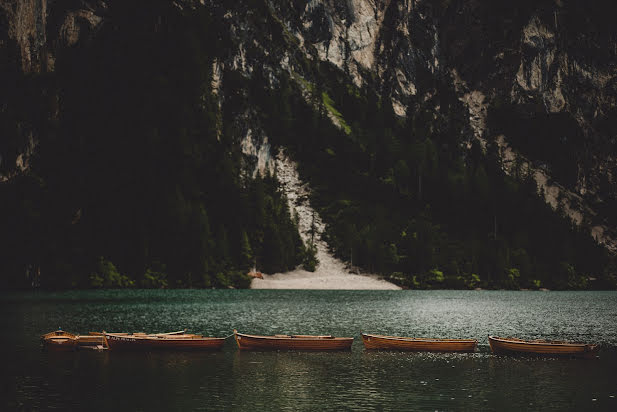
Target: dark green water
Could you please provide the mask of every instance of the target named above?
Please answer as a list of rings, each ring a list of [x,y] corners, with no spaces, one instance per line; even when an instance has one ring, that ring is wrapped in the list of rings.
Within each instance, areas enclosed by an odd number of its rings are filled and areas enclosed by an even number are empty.
[[[406,291],[330,291],[194,290],[186,291],[86,291],[55,293],[3,294],[0,318],[3,328],[2,409],[177,410],[496,410],[544,409],[617,410],[617,292]],[[221,352],[166,352],[138,353],[104,352],[48,353],[40,350],[38,336],[59,327],[69,331],[80,332],[99,330],[158,332],[183,329],[214,336],[228,336],[235,327],[242,332],[265,334],[282,333],[325,334],[356,337],[351,353],[238,352],[232,338]],[[496,357],[489,353],[487,334],[574,340],[603,344],[598,360]],[[437,354],[364,351],[360,331],[407,336],[477,338],[481,345],[475,354]]]

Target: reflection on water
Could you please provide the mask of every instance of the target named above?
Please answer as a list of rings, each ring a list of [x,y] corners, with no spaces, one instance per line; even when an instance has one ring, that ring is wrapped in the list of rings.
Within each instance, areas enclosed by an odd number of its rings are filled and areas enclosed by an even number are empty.
[[[617,409],[614,373],[617,368],[617,292],[597,292],[383,291],[92,291],[2,295],[1,323],[11,332],[3,338],[8,355],[1,373],[5,393],[0,408],[65,408],[161,410],[165,409],[216,410],[243,409],[310,410],[355,408],[364,410],[415,409]],[[233,330],[263,334],[282,333],[331,334],[356,337],[352,352],[332,353],[306,352],[238,352],[231,338],[221,352],[168,352],[134,353],[111,352],[45,353],[40,350],[37,336],[60,326],[69,331],[84,332],[91,330],[164,331],[183,329],[214,336],[226,336]],[[603,344],[599,360],[495,357],[489,351],[486,337],[489,333],[531,338],[569,339]],[[409,336],[477,338],[481,345],[475,354],[443,354],[364,351],[359,335],[361,331]]]

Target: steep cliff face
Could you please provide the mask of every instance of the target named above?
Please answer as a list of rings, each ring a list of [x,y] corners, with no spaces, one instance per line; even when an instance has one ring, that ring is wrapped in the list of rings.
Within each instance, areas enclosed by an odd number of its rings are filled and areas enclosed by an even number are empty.
[[[276,82],[276,73],[282,70],[303,74],[301,59],[317,59],[329,62],[348,74],[357,86],[370,85],[382,95],[391,98],[394,111],[404,117],[410,101],[435,93],[435,84],[442,82],[454,84],[460,97],[469,107],[476,136],[496,137],[486,126],[486,113],[496,100],[513,105],[523,115],[532,116],[565,113],[577,124],[583,139],[584,154],[572,167],[576,176],[566,185],[581,195],[596,193],[601,183],[614,184],[614,143],[602,128],[611,128],[611,110],[615,103],[615,46],[610,28],[595,28],[596,22],[578,15],[578,2],[545,1],[534,5],[524,4],[509,18],[498,5],[489,6],[479,1],[468,2],[413,0],[396,2],[368,0],[330,1],[312,0],[308,2],[237,2],[230,4],[214,1],[205,3],[224,23],[231,46],[217,65],[217,69],[234,70],[250,77],[256,66],[271,71],[270,82]],[[104,1],[57,2],[44,0],[5,1],[0,3],[6,22],[1,48],[4,55],[18,62],[23,73],[53,71],[56,57],[64,49],[90,40],[104,20],[107,7]],[[178,7],[197,7],[198,1],[177,2]],[[260,142],[253,138],[257,150]]]
[[[17,64],[23,73],[39,73],[53,70],[55,57],[61,49],[73,46],[92,38],[102,21],[106,8],[105,2],[96,0],[80,1],[45,0],[1,0],[0,7],[2,12],[3,30],[0,34],[2,41],[0,48],[3,55],[12,57],[12,65]]]
[[[11,45],[7,44],[9,39],[15,42],[20,56],[19,64],[24,72],[39,72],[45,66],[47,38],[47,0],[30,0],[28,1],[4,1],[0,3],[0,7],[4,14],[6,32],[2,33],[5,52]]]
[[[506,2],[409,0],[397,2],[364,0],[337,1],[313,0],[308,2],[265,2],[255,9],[248,3],[237,2],[233,5],[209,4],[230,24],[229,37],[233,46],[220,64],[250,77],[256,67],[268,70],[270,84],[276,85],[277,73],[284,71],[311,82],[311,74],[305,70],[304,59],[328,62],[344,72],[356,86],[373,88],[382,97],[389,99],[396,114],[405,117],[444,90],[453,90],[464,105],[470,129],[461,131],[460,141],[468,142],[473,138],[499,146],[506,171],[511,170],[510,164],[523,162],[546,195],[547,202],[563,209],[577,222],[587,227],[612,250],[617,250],[617,242],[614,235],[615,217],[611,212],[617,195],[615,130],[616,58],[615,31],[602,14],[609,11],[607,2],[601,2],[593,14],[579,1],[523,2],[511,13]],[[252,142],[251,153],[259,152],[259,142]],[[430,108],[438,117],[441,109],[436,105]],[[262,151],[258,163],[269,157]],[[268,18],[260,23],[263,12]]]
[[[51,91],[37,83],[37,79],[46,74],[54,72],[56,57],[70,47],[85,46],[92,39],[103,20],[106,7],[105,3],[100,1],[78,1],[72,2],[48,0],[1,0],[0,5],[0,56],[2,63],[0,70],[0,81],[3,91],[0,101],[0,122],[7,137],[0,145],[0,181],[4,181],[28,169],[41,134],[36,125],[43,118],[54,119],[57,115],[57,104],[49,102]]]
[[[595,237],[613,251],[617,251],[615,232],[615,216],[609,210],[614,207],[617,184],[616,178],[614,116],[616,91],[614,81],[616,74],[615,31],[601,14],[609,10],[606,2],[600,2],[594,12],[584,8],[582,2],[540,2],[520,16],[519,38],[492,51],[488,46],[484,50],[493,60],[493,64],[482,65],[479,70],[487,75],[485,80],[467,76],[467,89],[487,97],[480,106],[488,115],[485,122],[489,127],[483,130],[484,138],[494,141],[501,147],[504,161],[526,163],[548,202],[563,209],[574,221],[589,228]],[[516,156],[506,157],[504,152],[513,149]],[[501,79],[495,84],[491,79]],[[475,110],[470,103],[470,113]]]
[[[374,87],[382,94],[392,99],[393,108],[398,115],[404,117],[410,97],[427,92],[432,79],[439,77],[440,54],[437,22],[421,1],[398,1],[350,0],[345,2],[313,0],[291,13],[272,6],[277,11],[281,12],[281,19],[298,40],[301,49],[322,61],[329,62],[349,75],[354,84],[359,87],[367,85]]]

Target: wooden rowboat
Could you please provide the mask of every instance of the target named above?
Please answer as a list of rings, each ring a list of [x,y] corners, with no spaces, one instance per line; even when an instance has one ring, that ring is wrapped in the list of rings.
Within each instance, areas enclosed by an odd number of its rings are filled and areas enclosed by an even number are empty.
[[[74,351],[77,347],[77,336],[71,333],[63,331],[59,329],[59,330],[45,334],[41,336],[41,340],[44,348],[55,351]]]
[[[132,333],[124,332],[89,332],[89,335],[96,336],[103,336],[107,333],[109,334],[120,335],[129,335],[152,336],[159,336],[180,335],[185,334],[186,330],[180,330],[182,331],[168,332],[166,333],[148,334],[144,332],[138,332]]]
[[[210,350],[220,350],[225,342],[226,338],[210,337],[205,337],[201,335],[191,334],[177,334],[171,335],[155,334],[151,335],[141,334],[121,334],[105,333],[104,336],[108,347],[112,350],[147,350],[162,349],[183,350],[187,349]]]
[[[363,342],[366,349],[383,349],[390,350],[413,351],[448,352],[474,352],[477,346],[477,340],[473,339],[440,339],[418,338],[377,335],[362,333]]]
[[[488,338],[491,351],[495,354],[524,354],[533,355],[556,356],[593,357],[596,355],[599,348],[597,345],[559,341],[536,340],[528,341],[515,338],[506,338],[490,336]]]
[[[329,335],[280,335],[266,336],[242,334],[234,330],[234,336],[240,350],[337,350],[350,350],[353,342],[353,338],[343,337],[336,337]]]

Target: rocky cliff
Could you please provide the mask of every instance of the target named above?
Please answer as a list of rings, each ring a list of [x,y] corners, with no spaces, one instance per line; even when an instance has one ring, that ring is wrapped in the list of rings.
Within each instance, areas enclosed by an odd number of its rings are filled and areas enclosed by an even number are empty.
[[[0,149],[0,181],[4,181],[18,173],[27,169],[40,137],[40,133],[33,124],[37,122],[37,117],[56,117],[57,105],[38,107],[45,98],[40,94],[46,94],[45,90],[36,90],[40,85],[33,85],[40,76],[54,72],[56,57],[68,48],[85,45],[92,39],[103,20],[106,7],[104,1],[2,0],[0,4],[0,54],[3,92],[0,114],[6,137]]]
[[[345,73],[357,87],[369,86],[391,101],[394,112],[401,117],[414,115],[413,111],[444,89],[453,90],[463,105],[470,126],[460,134],[461,142],[477,139],[485,146],[488,141],[499,146],[505,170],[510,171],[516,162],[534,176],[548,203],[563,209],[578,223],[590,228],[595,237],[613,251],[617,250],[614,209],[617,192],[615,123],[617,43],[615,30],[606,18],[610,7],[609,2],[599,2],[591,11],[580,1],[523,2],[512,9],[507,2],[410,0],[397,2],[364,0],[334,1],[313,1],[306,2],[266,2],[259,5],[270,18],[266,27],[256,25],[250,2],[227,6],[215,2],[209,3],[229,25],[232,44],[227,59],[218,64],[236,69],[249,77],[255,67],[269,66],[273,81],[281,70],[312,80],[303,68],[302,59],[327,61]],[[438,116],[441,107],[431,107]]]

